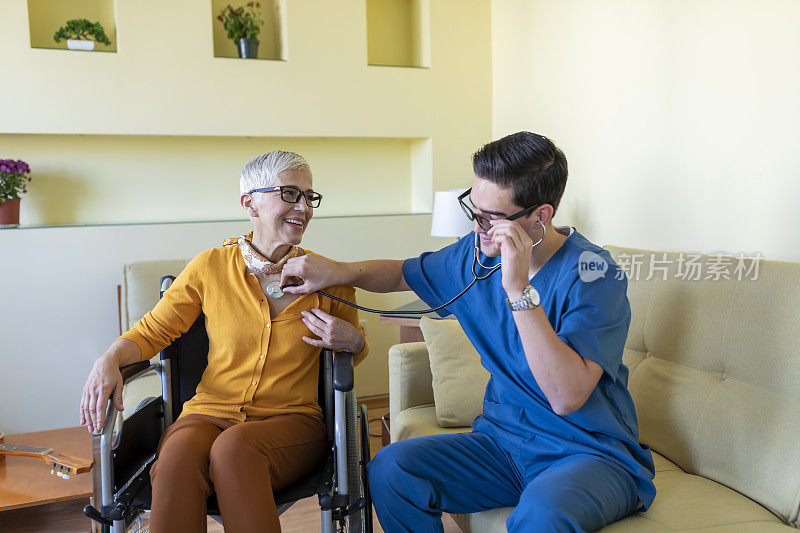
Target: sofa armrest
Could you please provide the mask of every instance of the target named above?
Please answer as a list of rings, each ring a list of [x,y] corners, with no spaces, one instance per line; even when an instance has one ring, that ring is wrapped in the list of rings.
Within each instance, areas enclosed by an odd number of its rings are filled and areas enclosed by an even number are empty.
[[[398,413],[411,407],[426,405],[430,405],[434,403],[432,380],[429,357],[426,344],[422,342],[414,342],[394,345],[388,351],[390,420],[393,422]]]

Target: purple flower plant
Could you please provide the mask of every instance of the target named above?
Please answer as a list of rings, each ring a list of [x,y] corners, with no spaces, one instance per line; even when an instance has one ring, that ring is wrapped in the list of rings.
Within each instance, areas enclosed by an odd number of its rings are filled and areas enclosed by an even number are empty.
[[[28,164],[21,160],[12,160],[0,160],[0,171],[10,173],[17,174],[30,173],[30,168]]]
[[[21,160],[0,159],[0,204],[11,199],[18,199],[20,194],[28,192],[26,186],[28,182],[32,181],[30,175],[30,168],[28,164]]]

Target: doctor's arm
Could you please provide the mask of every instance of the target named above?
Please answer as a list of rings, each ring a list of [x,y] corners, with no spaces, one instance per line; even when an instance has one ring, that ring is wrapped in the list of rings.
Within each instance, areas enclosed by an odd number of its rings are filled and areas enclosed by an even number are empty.
[[[541,306],[536,308],[512,312],[522,343],[527,362],[536,381],[556,414],[564,416],[580,409],[594,390],[603,374],[603,368],[593,360],[583,357],[557,336]],[[522,298],[524,288],[529,285],[532,240],[517,223],[505,220],[496,220],[488,233],[501,246],[502,274],[502,283],[510,302]]]
[[[513,312],[514,320],[520,335],[527,362],[539,386],[547,398],[556,414],[564,416],[576,411],[582,407],[597,385],[603,373],[602,367],[590,359],[581,356],[556,335],[541,307]],[[509,300],[522,297],[521,290],[518,296],[509,295]]]
[[[373,260],[357,262],[336,262],[315,254],[306,254],[288,260],[283,269],[280,284],[284,287],[284,292],[295,294],[310,293],[338,285],[353,286],[372,292],[385,293],[411,290],[403,278],[402,270],[403,260]]]

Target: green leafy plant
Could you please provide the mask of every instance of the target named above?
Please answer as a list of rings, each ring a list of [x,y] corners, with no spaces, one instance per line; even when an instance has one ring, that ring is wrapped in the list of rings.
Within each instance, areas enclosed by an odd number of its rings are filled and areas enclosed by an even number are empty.
[[[6,201],[20,198],[20,194],[27,192],[27,184],[31,181],[30,174],[30,168],[23,160],[0,159],[0,205]]]
[[[102,25],[98,22],[93,23],[86,19],[74,19],[67,21],[65,25],[60,28],[55,32],[54,37],[55,42],[59,42],[63,39],[88,40],[93,40],[110,46],[110,41],[104,31]],[[89,38],[94,36],[94,39]]]
[[[227,37],[235,41],[242,38],[249,39],[253,39],[257,37],[260,32],[260,26],[264,24],[260,16],[260,11],[261,3],[257,1],[250,1],[244,6],[233,8],[230,4],[223,8],[217,18],[222,23],[224,28],[227,32]]]

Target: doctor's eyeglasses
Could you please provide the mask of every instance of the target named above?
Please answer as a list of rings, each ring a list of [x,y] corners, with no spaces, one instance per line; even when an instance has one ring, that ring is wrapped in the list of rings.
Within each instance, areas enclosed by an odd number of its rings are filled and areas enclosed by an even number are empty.
[[[469,200],[469,196],[471,192],[471,188],[469,188],[457,198],[461,207],[468,219],[472,221],[477,221],[478,225],[485,231],[488,231],[492,226],[489,219],[477,214]],[[534,210],[540,206],[538,205],[534,205],[503,218],[506,220],[514,220],[530,214]]]
[[[263,193],[280,191],[281,197],[282,200],[289,203],[297,203],[302,196],[305,200],[305,203],[310,207],[319,207],[323,195],[311,190],[303,191],[294,186],[287,185],[285,186],[277,186],[253,189],[247,193],[250,194],[257,192]]]

